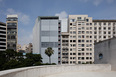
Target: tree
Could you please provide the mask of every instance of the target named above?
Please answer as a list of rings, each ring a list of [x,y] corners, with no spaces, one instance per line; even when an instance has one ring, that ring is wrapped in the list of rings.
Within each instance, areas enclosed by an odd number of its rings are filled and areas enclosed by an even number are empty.
[[[51,65],[51,55],[54,54],[54,49],[53,51],[51,47],[49,47],[45,50],[45,54],[49,57],[49,62]]]

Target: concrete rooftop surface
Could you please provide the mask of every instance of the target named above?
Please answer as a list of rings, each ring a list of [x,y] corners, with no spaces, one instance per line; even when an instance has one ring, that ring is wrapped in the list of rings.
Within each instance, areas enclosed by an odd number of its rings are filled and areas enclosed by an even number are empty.
[[[0,71],[0,77],[116,77],[116,72],[115,70],[111,70],[111,65],[109,64],[81,64],[79,65],[51,65],[39,66],[29,67],[21,68],[13,69],[2,71]]]

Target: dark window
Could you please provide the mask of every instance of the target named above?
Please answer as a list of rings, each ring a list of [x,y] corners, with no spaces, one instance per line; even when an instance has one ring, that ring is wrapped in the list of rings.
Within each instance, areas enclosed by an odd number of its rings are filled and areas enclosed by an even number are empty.
[[[69,24],[72,25],[72,23]]]
[[[99,59],[103,59],[103,54],[101,52],[99,55]]]

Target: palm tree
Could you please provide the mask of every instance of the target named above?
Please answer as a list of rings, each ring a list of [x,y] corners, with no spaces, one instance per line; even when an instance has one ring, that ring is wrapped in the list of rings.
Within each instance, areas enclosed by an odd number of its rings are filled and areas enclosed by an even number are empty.
[[[49,62],[51,65],[51,55],[54,54],[54,49],[53,51],[51,47],[49,47],[45,50],[45,54],[49,57]]]

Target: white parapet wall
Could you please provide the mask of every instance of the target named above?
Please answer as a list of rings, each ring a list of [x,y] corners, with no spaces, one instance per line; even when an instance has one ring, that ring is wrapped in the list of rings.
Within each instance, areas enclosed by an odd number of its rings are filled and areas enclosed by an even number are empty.
[[[0,71],[0,77],[44,77],[50,75],[63,73],[70,72],[79,72],[82,71],[80,72],[84,71],[87,72],[85,71],[89,72],[87,71],[100,71],[98,72],[102,71],[106,71],[104,72],[109,71],[111,71],[111,65],[109,64],[85,64],[81,65],[56,65],[42,66],[27,67],[23,68],[13,69],[10,70]]]

